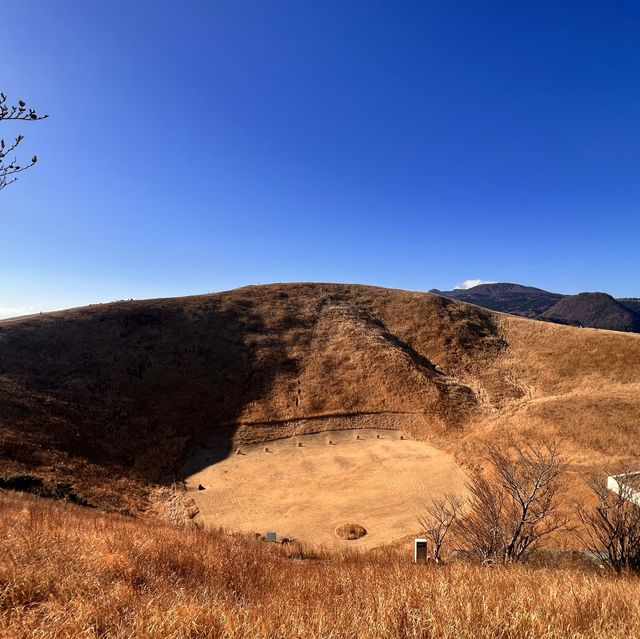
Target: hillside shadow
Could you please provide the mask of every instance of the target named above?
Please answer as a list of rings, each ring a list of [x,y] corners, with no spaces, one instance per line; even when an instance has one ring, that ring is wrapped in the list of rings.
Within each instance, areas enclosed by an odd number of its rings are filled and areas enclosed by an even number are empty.
[[[17,431],[8,439],[24,444],[0,453],[20,457],[14,461],[33,467],[48,461],[42,450],[84,460],[103,467],[115,468],[152,482],[169,482],[179,477],[184,463],[193,451],[199,451],[190,463],[212,465],[231,454],[237,422],[246,406],[267,394],[277,373],[284,368],[295,375],[298,363],[283,359],[281,349],[273,347],[280,325],[266,326],[264,318],[254,311],[252,299],[222,300],[213,296],[176,301],[166,300],[99,305],[58,316],[38,318],[3,328],[0,344],[0,375],[20,385],[33,401],[22,421],[11,426]],[[20,431],[28,430],[28,441]],[[296,322],[293,316],[284,321]]]

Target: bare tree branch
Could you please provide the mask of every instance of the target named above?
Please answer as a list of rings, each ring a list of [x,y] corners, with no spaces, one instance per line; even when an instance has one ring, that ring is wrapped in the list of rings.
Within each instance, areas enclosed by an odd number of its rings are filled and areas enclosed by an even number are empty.
[[[432,552],[432,558],[436,564],[440,564],[444,563],[442,550],[448,534],[461,511],[464,509],[465,501],[453,494],[445,494],[442,498],[436,499],[432,499],[425,507],[425,514],[419,518],[419,522],[424,532],[425,537],[431,542]]]
[[[469,512],[458,521],[457,531],[466,551],[476,556],[485,563],[512,563],[524,561],[532,550],[546,537],[556,531],[567,526],[568,520],[559,510],[562,485],[560,480],[568,464],[555,443],[536,446],[523,442],[513,441],[504,449],[489,445],[487,459],[490,464],[489,477],[476,472],[467,486],[471,496]]]
[[[25,137],[19,134],[8,146],[4,139],[0,139],[0,190],[17,180],[16,175],[30,168],[36,164],[38,159],[36,155],[32,156],[31,160],[26,163],[19,163],[17,159],[13,154]],[[27,108],[26,104],[23,100],[19,100],[17,105],[7,106],[7,97],[4,93],[0,93],[0,121],[36,121],[44,119],[49,115],[39,115],[33,108]]]
[[[581,542],[608,568],[618,574],[625,572],[640,572],[640,507],[631,500],[636,490],[630,485],[620,480],[618,492],[609,491],[605,472],[589,478],[588,483],[597,500],[596,507],[589,509],[577,503],[576,510],[583,527],[576,533]]]

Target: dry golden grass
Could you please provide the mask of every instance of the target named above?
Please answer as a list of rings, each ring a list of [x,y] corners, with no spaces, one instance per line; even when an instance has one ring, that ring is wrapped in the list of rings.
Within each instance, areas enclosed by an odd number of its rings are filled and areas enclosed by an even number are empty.
[[[496,637],[550,639],[558,637],[628,639],[640,636],[639,579],[617,578],[577,569],[516,567],[500,569],[458,564],[437,568],[411,565],[404,554],[390,549],[333,557],[305,554],[299,547],[265,544],[252,539],[182,529],[0,492],[0,635],[3,639],[36,638],[143,638],[165,639],[208,638],[277,639],[492,638]]]

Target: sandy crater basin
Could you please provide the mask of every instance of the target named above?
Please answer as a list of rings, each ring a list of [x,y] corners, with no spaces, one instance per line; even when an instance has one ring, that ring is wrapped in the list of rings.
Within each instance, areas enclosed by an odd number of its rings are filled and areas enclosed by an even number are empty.
[[[336,548],[353,547],[368,548],[393,542],[419,530],[418,519],[427,500],[448,492],[464,495],[466,476],[450,455],[421,441],[411,440],[398,431],[359,429],[298,436],[241,448],[241,454],[235,454],[208,466],[202,463],[203,456],[191,462],[191,472],[186,479],[187,489],[199,508],[198,521],[205,527],[250,533],[273,531],[309,544]],[[357,522],[368,531],[363,538],[348,541],[336,538],[335,528],[346,521]]]

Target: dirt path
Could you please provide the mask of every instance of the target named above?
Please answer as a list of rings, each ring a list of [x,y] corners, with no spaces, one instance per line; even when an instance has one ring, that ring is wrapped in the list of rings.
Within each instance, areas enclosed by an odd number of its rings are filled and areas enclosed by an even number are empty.
[[[360,429],[299,436],[241,449],[243,454],[235,455],[191,474],[186,481],[187,489],[200,509],[199,519],[205,526],[252,533],[272,531],[307,543],[334,547],[356,547],[365,548],[382,545],[415,533],[419,528],[417,518],[428,498],[447,492],[463,493],[465,476],[451,456],[422,442],[403,439],[398,431]],[[356,523],[365,527],[369,533],[360,540],[345,541],[335,538],[334,528],[343,523]]]

